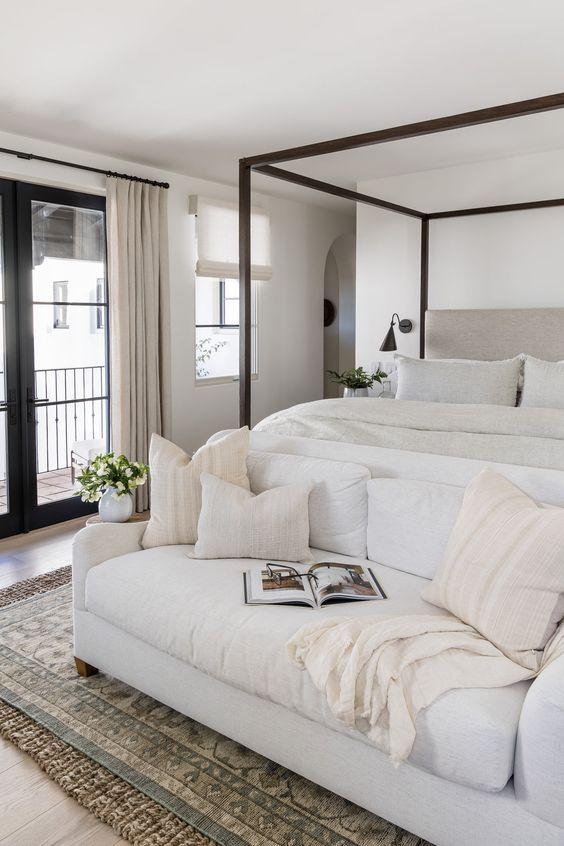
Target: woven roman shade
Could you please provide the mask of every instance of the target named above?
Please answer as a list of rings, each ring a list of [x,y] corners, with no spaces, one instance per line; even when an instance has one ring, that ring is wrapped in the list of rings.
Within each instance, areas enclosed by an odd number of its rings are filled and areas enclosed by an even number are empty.
[[[191,213],[197,214],[197,252],[196,275],[202,277],[225,278],[239,279],[238,206],[230,202],[191,195],[189,208]],[[252,260],[251,275],[254,280],[270,280],[272,273],[270,247],[270,225],[269,214],[265,209],[253,207],[251,214],[251,248]]]

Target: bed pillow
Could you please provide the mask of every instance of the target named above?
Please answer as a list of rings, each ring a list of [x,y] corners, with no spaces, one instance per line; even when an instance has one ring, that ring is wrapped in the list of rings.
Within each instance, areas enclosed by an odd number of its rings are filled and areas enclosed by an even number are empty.
[[[531,356],[526,356],[524,368],[524,385],[521,397],[521,406],[564,408],[564,361],[555,362],[538,359]]]
[[[247,459],[247,468],[252,492],[258,494],[273,488],[297,482],[309,482],[313,484],[309,499],[310,545],[327,551],[365,558],[366,554],[367,500],[367,482],[370,478],[370,471],[362,465],[305,456],[251,451]]]
[[[197,535],[197,526],[201,505],[201,488],[200,475],[204,472],[211,472],[248,491],[249,485],[246,467],[249,438],[249,429],[245,427],[228,434],[213,443],[202,446],[191,458],[179,447],[154,433],[151,440],[149,459],[151,483],[151,516],[141,543],[144,549],[158,546],[195,543]]]
[[[448,484],[397,478],[375,478],[368,482],[368,516],[367,549],[368,558],[375,562],[428,579],[432,579],[443,558],[448,541],[458,515],[464,494],[464,488]]]
[[[477,630],[510,658],[525,667],[535,670],[539,669],[543,650],[564,615],[564,509],[552,506],[543,507],[498,473],[485,469],[468,486],[442,562],[433,581],[423,588],[422,597],[430,603],[446,609]]]
[[[309,546],[308,500],[311,488],[309,482],[278,487],[255,496],[249,491],[206,473],[201,473],[202,506],[198,524],[198,540],[195,546],[194,557],[205,559],[238,558],[254,558],[266,560],[309,563],[313,560]]]
[[[521,363],[521,357],[498,361],[479,361],[459,359],[445,360],[415,359],[402,356],[396,356],[398,384],[396,399],[425,401],[430,402],[484,404],[515,406]]]

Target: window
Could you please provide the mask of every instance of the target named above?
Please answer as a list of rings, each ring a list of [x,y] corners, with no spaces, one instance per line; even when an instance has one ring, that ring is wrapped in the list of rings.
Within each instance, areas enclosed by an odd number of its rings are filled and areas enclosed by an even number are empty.
[[[196,282],[196,308],[195,367],[197,380],[234,379],[239,373],[239,273],[238,204],[193,195],[189,201],[189,211],[195,218],[196,258],[195,266]],[[270,251],[270,223],[268,210],[254,207],[251,211],[251,329],[251,357],[252,375],[258,374],[257,310],[258,280],[271,280],[272,274]]]
[[[53,328],[58,329],[68,329],[67,315],[68,289],[68,281],[53,281]]]
[[[235,279],[196,277],[196,328],[195,363],[197,380],[218,379],[233,379],[238,376],[239,368],[239,282]],[[257,283],[253,281],[251,297],[252,344],[251,355],[253,375],[257,375]]]

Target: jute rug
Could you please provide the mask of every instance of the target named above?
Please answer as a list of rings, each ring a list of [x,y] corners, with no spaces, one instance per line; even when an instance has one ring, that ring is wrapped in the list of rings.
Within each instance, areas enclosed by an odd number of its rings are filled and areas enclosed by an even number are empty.
[[[73,666],[70,567],[0,590],[0,733],[34,758],[66,792],[135,846],[268,846],[430,846],[422,840],[340,798],[102,673],[87,679],[78,677]]]

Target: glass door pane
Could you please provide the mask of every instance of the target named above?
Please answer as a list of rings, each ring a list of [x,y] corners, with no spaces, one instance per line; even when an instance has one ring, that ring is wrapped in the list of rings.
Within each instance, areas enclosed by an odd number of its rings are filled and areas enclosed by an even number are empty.
[[[33,351],[32,374],[28,374],[28,420],[34,428],[31,434],[34,479],[30,487],[33,509],[56,515],[55,519],[64,519],[82,505],[76,495],[76,477],[90,458],[108,450],[108,432],[107,309],[105,212],[100,198],[89,198],[98,202],[95,208],[58,200],[57,195],[68,196],[69,192],[37,189],[30,194],[32,321]],[[40,526],[45,518],[38,518]]]

